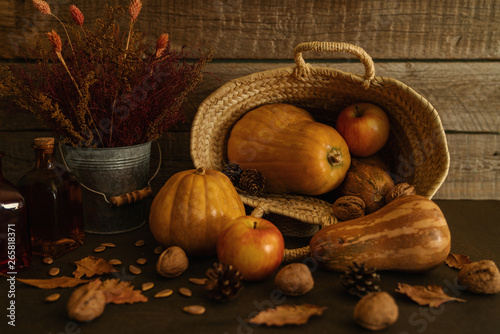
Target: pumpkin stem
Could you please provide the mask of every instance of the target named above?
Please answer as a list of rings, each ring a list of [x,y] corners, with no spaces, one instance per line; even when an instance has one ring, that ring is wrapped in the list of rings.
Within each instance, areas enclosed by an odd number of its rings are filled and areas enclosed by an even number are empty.
[[[341,153],[340,149],[336,148],[332,148],[327,154],[327,160],[332,167],[342,166],[343,164],[343,157]]]
[[[201,167],[198,167],[195,172],[195,174],[200,175],[204,175],[205,173],[205,168]]]

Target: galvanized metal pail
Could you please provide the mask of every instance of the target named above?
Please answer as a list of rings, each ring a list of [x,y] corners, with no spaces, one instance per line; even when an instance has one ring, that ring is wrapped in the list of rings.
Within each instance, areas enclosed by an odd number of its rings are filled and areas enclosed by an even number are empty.
[[[67,146],[62,146],[62,155],[68,168],[79,180],[83,187],[84,229],[87,233],[106,234],[113,234],[130,231],[140,227],[147,221],[151,200],[142,200],[126,205],[116,207],[110,206],[109,198],[132,192],[144,188],[148,185],[151,150],[151,142],[132,146],[112,148],[78,148]]]

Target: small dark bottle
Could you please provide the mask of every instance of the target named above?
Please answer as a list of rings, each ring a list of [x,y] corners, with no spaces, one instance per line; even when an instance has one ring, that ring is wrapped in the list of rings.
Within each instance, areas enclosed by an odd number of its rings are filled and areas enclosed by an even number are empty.
[[[34,148],[36,153],[36,167],[20,179],[17,185],[26,202],[29,224],[31,232],[31,239],[32,253],[36,255],[58,257],[80,246],[84,240],[82,194],[81,186],[77,178],[66,169],[57,164],[54,155],[54,137],[35,138]]]
[[[28,268],[31,263],[30,230],[28,226],[26,207],[24,199],[15,186],[3,177],[2,168],[2,158],[5,154],[0,151],[0,272],[14,275],[19,271]]]

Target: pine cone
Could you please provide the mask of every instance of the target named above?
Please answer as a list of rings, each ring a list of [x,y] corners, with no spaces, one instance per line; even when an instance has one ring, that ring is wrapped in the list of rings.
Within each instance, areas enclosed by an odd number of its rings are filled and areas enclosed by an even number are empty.
[[[265,180],[263,174],[259,171],[255,169],[244,170],[240,177],[239,188],[248,193],[256,196],[261,194],[264,188]]]
[[[341,277],[341,282],[343,286],[347,288],[350,294],[355,295],[361,298],[370,292],[380,291],[379,283],[380,281],[380,276],[376,273],[374,268],[366,269],[363,263],[359,264],[354,262],[352,266],[349,266],[349,270]]]
[[[206,273],[208,280],[205,286],[208,291],[208,295],[209,297],[218,301],[226,301],[234,298],[241,289],[243,288],[242,277],[241,273],[231,265],[225,265],[221,263],[214,263],[213,268],[208,269]]]
[[[242,173],[242,170],[240,166],[236,163],[229,162],[231,163],[226,164],[222,170],[222,173],[226,175],[231,181],[235,187],[237,187],[239,183],[240,177]]]

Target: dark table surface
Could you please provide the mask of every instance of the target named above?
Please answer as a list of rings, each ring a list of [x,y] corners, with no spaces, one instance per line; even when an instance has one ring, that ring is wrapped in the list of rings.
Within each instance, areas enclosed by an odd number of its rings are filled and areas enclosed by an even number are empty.
[[[214,257],[190,258],[190,265],[185,273],[174,279],[163,278],[156,273],[155,266],[158,256],[153,251],[157,245],[147,225],[135,231],[117,235],[87,235],[83,246],[55,260],[52,265],[43,264],[40,257],[34,257],[31,268],[18,274],[17,278],[50,278],[47,271],[56,265],[61,271],[60,276],[71,276],[76,267],[73,262],[90,255],[98,256],[106,259],[119,258],[122,262],[117,273],[104,277],[128,280],[138,289],[145,282],[155,282],[154,288],[143,293],[150,299],[145,303],[119,305],[108,304],[102,316],[88,323],[78,323],[69,319],[66,312],[66,303],[74,288],[43,290],[18,282],[15,287],[16,327],[9,326],[7,315],[7,290],[9,286],[6,277],[0,277],[1,302],[0,333],[65,333],[69,334],[92,333],[229,333],[369,333],[354,322],[352,316],[354,307],[358,299],[348,294],[340,283],[340,274],[317,269],[313,271],[316,286],[308,294],[299,297],[273,298],[273,276],[262,282],[245,283],[245,287],[235,299],[226,303],[217,303],[207,298],[203,287],[190,283],[187,278],[204,276],[205,271],[218,259]],[[426,333],[500,333],[500,295],[476,295],[463,290],[456,283],[458,270],[443,265],[425,274],[414,274],[391,272],[380,272],[382,289],[390,293],[395,299],[399,307],[399,319],[394,325],[382,332],[399,334]],[[445,215],[452,234],[452,253],[467,254],[474,261],[489,259],[500,265],[499,233],[500,229],[500,201],[451,201],[435,200]],[[289,325],[284,327],[250,326],[244,321],[262,309],[284,304],[300,304],[305,303],[328,307],[322,316],[311,318],[307,324],[300,326]],[[436,309],[420,306],[399,293],[395,292],[398,282],[416,285],[438,285],[443,287],[450,296],[466,299],[465,303],[455,302],[447,303]],[[142,256],[148,260],[141,275],[131,275],[127,268]],[[191,315],[183,312],[182,307],[193,304],[200,304],[206,306],[206,313],[202,315]],[[286,238],[286,247],[292,248],[307,244],[309,238]],[[174,295],[158,300],[153,297],[156,292],[168,288],[174,289]],[[94,248],[104,242],[113,242],[117,248],[109,248],[101,253],[93,253]],[[55,292],[61,293],[61,298],[53,303],[44,302],[45,297]],[[194,295],[189,298],[181,295],[176,291],[183,286],[191,289]],[[134,242],[143,238],[147,243],[142,247],[135,247]]]

